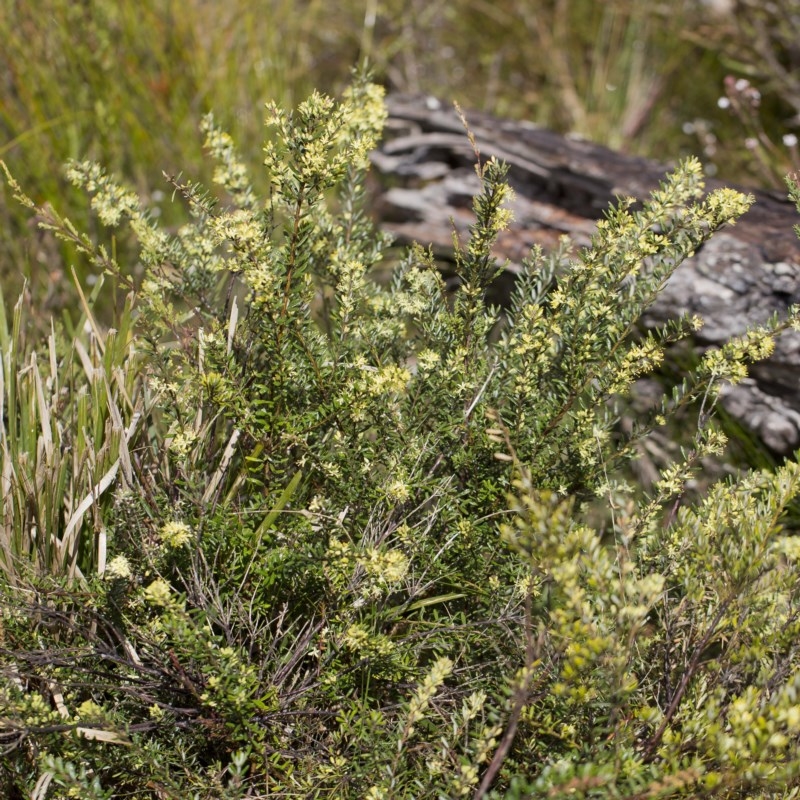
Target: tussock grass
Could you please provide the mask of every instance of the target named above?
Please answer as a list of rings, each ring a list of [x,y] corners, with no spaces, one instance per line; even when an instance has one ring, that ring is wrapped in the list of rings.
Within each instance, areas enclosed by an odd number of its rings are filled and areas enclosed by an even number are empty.
[[[138,360],[132,347],[130,302],[120,316],[118,330],[102,330],[94,317],[88,300],[79,292],[83,312],[73,336],[58,336],[54,326],[44,345],[26,335],[32,312],[21,296],[9,317],[0,303],[0,412],[5,422],[0,432],[0,478],[3,498],[0,525],[0,566],[5,580],[13,584],[32,569],[36,573],[48,573],[70,581],[105,572],[107,547],[104,513],[115,486],[133,485],[133,469],[129,446],[141,418],[142,403],[137,380]]]

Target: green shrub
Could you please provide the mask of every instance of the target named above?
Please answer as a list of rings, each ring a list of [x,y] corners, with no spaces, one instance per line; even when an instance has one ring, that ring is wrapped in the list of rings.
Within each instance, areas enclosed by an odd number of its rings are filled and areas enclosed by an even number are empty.
[[[664,347],[701,324],[688,318],[641,337],[635,322],[681,260],[747,209],[749,198],[725,189],[703,198],[699,164],[688,160],[638,210],[624,198],[600,224],[592,246],[574,260],[532,252],[508,313],[486,306],[483,296],[500,269],[491,248],[511,219],[503,164],[483,162],[470,241],[457,243],[460,290],[449,296],[428,252],[413,247],[385,287],[370,278],[388,244],[365,215],[364,174],[385,115],[378,88],[359,82],[341,104],[316,94],[290,114],[272,106],[265,160],[272,193],[264,200],[255,193],[230,138],[208,116],[203,127],[224,202],[175,179],[192,221],[171,235],[157,226],[136,196],[90,163],[72,164],[68,175],[87,190],[103,224],[128,223],[140,242],[145,275],[116,334],[92,331],[99,361],[74,368],[84,332],[52,338],[49,378],[42,379],[16,325],[3,339],[5,410],[0,734],[7,753],[0,767],[8,796],[180,798],[298,797],[389,798],[721,795],[771,797],[794,789],[799,768],[797,539],[781,532],[781,512],[800,490],[800,472],[794,464],[714,486],[702,503],[686,505],[683,491],[705,455],[725,447],[711,414],[721,384],[742,379],[749,361],[769,354],[775,333],[798,320],[795,313],[711,352],[651,417],[622,438],[615,409],[634,381],[659,364]],[[700,405],[700,427],[682,462],[667,467],[649,498],[618,478],[640,441],[689,402]],[[39,209],[47,225],[127,286],[130,275],[51,209]],[[41,503],[43,522],[27,476],[35,452],[40,484],[81,487]],[[83,451],[54,472],[55,426],[64,452]],[[607,512],[597,530],[587,520],[600,499]],[[69,536],[71,559],[44,558],[39,550],[61,553]],[[113,471],[115,483],[91,493]]]

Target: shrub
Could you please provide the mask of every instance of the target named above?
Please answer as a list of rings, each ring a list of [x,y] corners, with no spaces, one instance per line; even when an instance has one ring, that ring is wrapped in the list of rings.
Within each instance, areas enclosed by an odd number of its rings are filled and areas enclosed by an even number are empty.
[[[532,252],[507,313],[485,305],[485,291],[501,269],[491,248],[511,219],[503,164],[478,163],[482,185],[469,242],[456,242],[460,290],[449,296],[428,252],[413,247],[385,287],[370,278],[387,244],[365,215],[364,174],[385,114],[377,87],[359,82],[340,104],[315,93],[292,114],[269,106],[273,135],[264,154],[272,190],[266,201],[256,196],[230,138],[208,116],[203,125],[224,203],[192,184],[170,178],[193,220],[172,234],[157,227],[138,199],[92,164],[71,164],[69,176],[91,193],[98,216],[106,225],[127,222],[140,241],[144,282],[132,292],[124,335],[91,331],[98,355],[71,384],[61,379],[86,334],[71,332],[49,348],[49,380],[28,368],[18,325],[2,341],[5,386],[32,387],[23,404],[9,388],[3,442],[22,441],[3,463],[2,704],[3,778],[9,797],[357,797],[376,798],[740,795],[770,796],[794,786],[798,770],[796,538],[781,532],[781,514],[800,488],[796,464],[717,485],[695,507],[685,503],[684,490],[705,455],[725,447],[712,415],[719,386],[742,378],[749,360],[769,355],[774,334],[798,320],[795,312],[705,355],[696,370],[626,437],[616,427],[617,407],[633,382],[659,364],[664,347],[701,323],[687,318],[641,337],[635,322],[682,259],[747,209],[750,199],[727,189],[703,196],[698,162],[689,159],[638,209],[625,198],[600,223],[592,245],[577,258]],[[701,407],[695,440],[646,498],[619,477],[642,439],[690,402]],[[128,286],[130,275],[53,210],[39,209],[47,225]],[[43,485],[84,483],[40,520],[27,471],[35,453]],[[56,439],[66,450],[85,449],[50,477]],[[69,538],[71,559],[42,559],[38,547],[62,552]],[[599,497],[608,511],[595,529],[588,521]],[[86,435],[80,404],[93,410],[94,439]]]

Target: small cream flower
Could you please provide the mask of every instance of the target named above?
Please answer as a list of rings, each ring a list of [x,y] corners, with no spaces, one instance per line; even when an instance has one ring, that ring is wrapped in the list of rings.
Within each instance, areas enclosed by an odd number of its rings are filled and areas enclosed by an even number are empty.
[[[192,533],[190,526],[183,522],[174,520],[162,526],[159,533],[162,542],[168,549],[178,549],[191,541]]]
[[[407,500],[410,496],[410,490],[408,485],[403,481],[398,479],[391,482],[386,489],[387,497],[391,500],[399,503]]]
[[[106,578],[128,578],[132,576],[132,571],[130,563],[126,557],[121,555],[117,555],[107,564],[106,573]]]

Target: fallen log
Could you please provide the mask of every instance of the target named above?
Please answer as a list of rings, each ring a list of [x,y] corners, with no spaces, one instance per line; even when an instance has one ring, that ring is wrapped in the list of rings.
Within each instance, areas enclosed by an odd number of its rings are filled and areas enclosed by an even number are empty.
[[[583,140],[559,135],[526,122],[503,120],[480,113],[468,113],[467,119],[483,158],[494,156],[509,164],[509,181],[515,191],[513,229],[501,238],[498,255],[509,260],[510,276],[534,243],[551,250],[566,233],[578,246],[588,244],[596,222],[617,196],[647,197],[663,178],[670,166],[637,157],[627,156]],[[718,345],[800,301],[800,243],[793,229],[800,219],[792,203],[778,193],[747,188],[756,198],[755,206],[734,226],[722,230],[679,268],[643,321],[652,326],[686,312],[700,315],[706,323],[695,339],[698,349]],[[470,204],[479,187],[474,169],[475,155],[457,113],[433,98],[390,97],[387,136],[372,158],[379,180],[375,209],[381,225],[403,243],[414,241],[431,246],[443,263],[451,260],[453,227],[463,236],[473,218]],[[722,402],[729,413],[749,428],[774,454],[785,455],[800,447],[800,333],[791,331],[781,335],[772,358],[751,368],[749,379],[725,392]],[[708,190],[725,184],[707,180]]]

